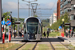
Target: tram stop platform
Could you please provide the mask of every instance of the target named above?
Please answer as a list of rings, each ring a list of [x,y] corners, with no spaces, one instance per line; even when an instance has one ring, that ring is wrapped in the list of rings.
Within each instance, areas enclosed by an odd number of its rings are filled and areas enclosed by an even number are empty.
[[[12,37],[11,39],[11,43],[18,43],[23,40],[23,37],[14,37],[16,38]],[[8,38],[5,38],[5,43],[8,43]],[[0,43],[2,43],[2,39],[0,39]]]
[[[60,37],[62,36],[58,37],[58,39],[60,39],[64,41],[65,42],[72,44],[74,47],[75,45],[75,37],[68,38],[66,37]]]

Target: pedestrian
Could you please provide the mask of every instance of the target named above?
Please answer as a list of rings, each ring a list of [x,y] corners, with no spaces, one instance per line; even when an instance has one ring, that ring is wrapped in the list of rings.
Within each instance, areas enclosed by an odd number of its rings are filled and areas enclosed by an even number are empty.
[[[12,31],[10,31],[11,36],[12,38]]]
[[[45,31],[43,34],[44,34],[44,37],[46,37]]]
[[[66,32],[65,33],[67,38],[68,36],[68,30],[66,28]]]
[[[49,35],[49,31],[47,31],[47,39]]]
[[[72,38],[74,33],[72,30]]]

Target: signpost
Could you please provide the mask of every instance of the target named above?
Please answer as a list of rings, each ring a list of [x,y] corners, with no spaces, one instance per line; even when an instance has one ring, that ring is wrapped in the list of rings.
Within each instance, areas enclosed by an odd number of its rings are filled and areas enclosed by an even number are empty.
[[[9,26],[11,25],[11,21],[8,20],[6,24]]]
[[[5,35],[3,30],[2,41],[3,44],[5,41]],[[0,23],[4,26],[5,25],[5,21],[3,21]]]
[[[5,25],[5,21],[2,21],[1,24],[4,25]]]
[[[61,25],[60,27],[59,25],[59,29],[62,29]]]
[[[9,33],[8,38],[8,42],[12,41],[11,40],[11,35],[9,29],[11,29],[11,27],[9,27],[8,31]],[[8,19],[7,23],[6,21],[7,26],[10,26],[11,25],[11,21]]]

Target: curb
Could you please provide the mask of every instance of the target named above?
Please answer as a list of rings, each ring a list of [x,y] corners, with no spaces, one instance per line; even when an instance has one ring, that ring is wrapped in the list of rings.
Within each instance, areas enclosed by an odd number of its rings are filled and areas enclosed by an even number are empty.
[[[68,39],[61,37],[59,37],[57,38],[63,41],[68,40]]]

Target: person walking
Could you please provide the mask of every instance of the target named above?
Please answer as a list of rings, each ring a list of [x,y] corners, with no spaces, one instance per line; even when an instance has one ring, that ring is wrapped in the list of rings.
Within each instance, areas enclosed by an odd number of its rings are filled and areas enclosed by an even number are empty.
[[[47,39],[49,35],[49,31],[47,31]]]
[[[43,34],[44,34],[44,37],[46,37],[45,31]]]
[[[67,38],[68,36],[68,30],[66,28],[66,34],[65,32]]]

